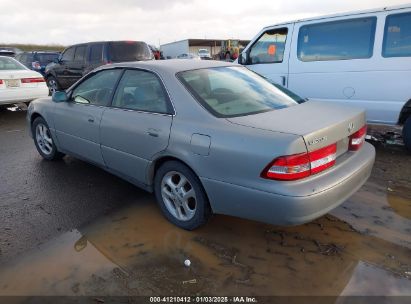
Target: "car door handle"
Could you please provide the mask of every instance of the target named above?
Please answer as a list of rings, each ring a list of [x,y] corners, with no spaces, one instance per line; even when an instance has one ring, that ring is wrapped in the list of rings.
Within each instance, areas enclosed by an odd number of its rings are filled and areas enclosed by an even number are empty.
[[[286,76],[281,76],[282,83],[282,87],[283,85],[285,88],[286,84],[286,80],[287,80]]]
[[[159,137],[159,134],[160,130],[152,128],[150,128],[147,130],[147,134],[153,137]]]
[[[93,123],[94,123],[94,117],[89,116],[88,118],[88,122]]]

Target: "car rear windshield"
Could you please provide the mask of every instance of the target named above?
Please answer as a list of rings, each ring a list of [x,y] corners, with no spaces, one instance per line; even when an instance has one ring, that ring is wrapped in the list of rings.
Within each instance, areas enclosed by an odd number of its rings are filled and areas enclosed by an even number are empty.
[[[122,62],[135,61],[148,60],[152,59],[152,54],[147,45],[143,42],[138,42],[129,41],[125,42],[113,42],[109,43],[109,47],[110,61],[115,62]]]
[[[185,71],[177,74],[177,76],[192,94],[209,112],[218,117],[231,117],[242,116],[275,110],[292,106],[298,104],[295,100],[263,78],[257,74],[243,67],[219,67],[217,68],[211,68]]]
[[[0,57],[0,70],[25,70],[26,68],[21,64],[17,61],[11,58],[4,57]]]
[[[53,62],[53,60],[58,58],[59,56],[59,54],[57,53],[37,53],[35,59],[35,60],[40,62],[42,64],[46,65],[49,63]]]

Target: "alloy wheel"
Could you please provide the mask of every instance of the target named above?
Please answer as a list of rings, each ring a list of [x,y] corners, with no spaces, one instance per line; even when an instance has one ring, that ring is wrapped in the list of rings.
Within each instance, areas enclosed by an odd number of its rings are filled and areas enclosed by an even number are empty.
[[[38,123],[36,127],[36,139],[38,146],[42,152],[46,155],[51,155],[51,154],[53,150],[53,142],[51,136],[50,131],[47,126],[41,123]]]
[[[189,180],[182,173],[175,171],[171,171],[164,175],[161,182],[161,193],[163,201],[166,207],[171,214],[177,219],[181,221],[187,221],[191,220],[194,216],[196,212],[197,206],[197,200],[195,191]]]

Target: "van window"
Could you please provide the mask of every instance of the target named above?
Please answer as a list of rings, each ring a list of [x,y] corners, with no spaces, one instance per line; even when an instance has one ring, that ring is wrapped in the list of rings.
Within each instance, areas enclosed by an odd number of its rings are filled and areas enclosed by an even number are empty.
[[[400,57],[411,56],[411,13],[404,13],[400,14],[391,15],[387,16],[386,21],[384,35],[383,49],[382,53],[383,57]]]
[[[342,60],[368,58],[372,58],[376,23],[376,17],[371,17],[367,18],[361,18],[313,24],[302,26],[299,31],[297,55],[299,59],[306,62],[315,61]]]
[[[103,44],[92,44],[90,48],[90,60],[89,58],[90,63],[101,63],[102,61],[102,56]]]
[[[72,61],[74,57],[74,53],[75,47],[71,47],[67,49],[66,49],[63,54],[62,57],[62,61]]]
[[[74,58],[74,61],[79,62],[83,62],[85,57],[86,50],[86,46],[84,45],[76,47]]]
[[[147,44],[143,42],[127,41],[119,41],[115,42],[110,42],[108,46],[109,54],[109,60],[113,62],[125,62],[132,61],[149,60],[153,59],[153,55]]]
[[[268,30],[261,36],[251,48],[250,53],[249,60],[249,64],[268,63],[279,63],[283,61],[283,58],[288,29],[286,28],[282,28],[280,29]]]

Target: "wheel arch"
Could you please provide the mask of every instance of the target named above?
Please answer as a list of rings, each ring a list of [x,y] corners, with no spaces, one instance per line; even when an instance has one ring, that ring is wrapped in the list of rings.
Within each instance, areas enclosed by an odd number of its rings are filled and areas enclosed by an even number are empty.
[[[402,109],[400,113],[398,123],[399,125],[403,125],[407,119],[407,118],[411,116],[411,99],[409,99],[405,104]]]
[[[31,114],[30,119],[30,126],[31,132],[33,132],[32,127],[34,120],[39,117],[44,119],[45,120],[43,116],[37,112],[35,112]]]
[[[163,155],[161,156],[160,156],[154,160],[152,162],[149,168],[148,173],[148,183],[152,185],[154,181],[155,175],[160,166],[169,161],[177,161],[183,164],[189,168],[195,173],[197,177],[199,177],[198,173],[186,162],[182,160],[178,157],[171,155]]]
[[[200,185],[203,189],[207,199],[209,207],[213,212],[212,207],[209,198],[208,194],[200,178],[200,175],[194,170],[192,166],[178,157],[170,155],[163,155],[153,160],[153,161],[148,171],[148,179],[149,183],[152,187],[154,190],[154,182],[155,174],[160,167],[165,163],[171,161],[176,161],[181,163],[188,167],[197,177],[199,181]]]

